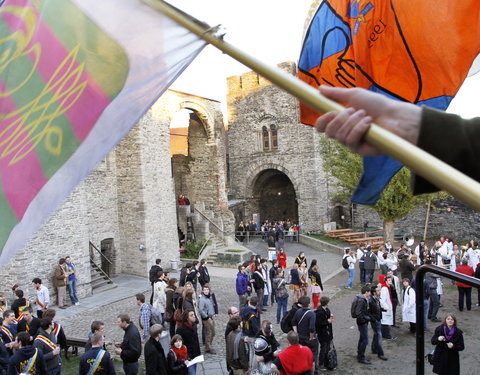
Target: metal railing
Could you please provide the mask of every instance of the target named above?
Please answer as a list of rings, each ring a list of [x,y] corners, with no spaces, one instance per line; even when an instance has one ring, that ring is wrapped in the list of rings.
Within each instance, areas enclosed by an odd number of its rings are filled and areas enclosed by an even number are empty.
[[[209,243],[212,239],[215,236],[211,233],[210,233],[205,242],[201,248],[199,252],[198,259],[199,260],[201,260],[203,258],[207,258],[209,254],[204,254],[207,247]]]
[[[96,246],[91,242],[89,242],[90,250],[90,258],[93,262],[94,260],[94,256],[92,255],[93,253],[92,249],[95,249],[101,256],[102,257],[111,265],[113,264]]]
[[[235,237],[237,241],[241,242],[245,241],[249,243],[251,239],[260,238],[266,241],[268,238],[268,233],[263,232],[259,231],[251,231],[246,230],[246,231],[235,231]],[[283,231],[284,235],[284,242],[299,242],[299,231],[290,232],[288,231]],[[238,239],[242,237],[242,240]]]
[[[465,284],[475,287],[480,287],[480,279],[472,277],[433,265],[423,265],[417,269],[416,276],[416,319],[417,323],[416,336],[416,375],[425,375],[425,355],[424,340],[425,336],[423,327],[425,322],[424,309],[424,277],[427,272],[434,273]]]

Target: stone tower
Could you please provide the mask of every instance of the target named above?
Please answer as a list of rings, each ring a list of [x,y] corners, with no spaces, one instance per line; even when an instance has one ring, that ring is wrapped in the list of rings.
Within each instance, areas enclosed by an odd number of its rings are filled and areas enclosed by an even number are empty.
[[[236,209],[236,220],[252,220],[252,214],[260,214],[260,221],[288,219],[299,222],[303,231],[319,230],[328,219],[327,183],[322,167],[319,136],[312,127],[306,126],[299,122],[298,101],[254,72],[249,72],[241,75],[229,77],[227,100],[228,115],[229,185],[232,198],[243,203],[241,210]],[[296,75],[296,67],[293,62],[279,64],[279,67],[292,75]]]

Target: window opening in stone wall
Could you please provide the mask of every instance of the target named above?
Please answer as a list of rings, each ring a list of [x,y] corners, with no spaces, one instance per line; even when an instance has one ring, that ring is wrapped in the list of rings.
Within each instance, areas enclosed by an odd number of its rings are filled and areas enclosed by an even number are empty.
[[[263,151],[270,151],[270,147],[269,132],[266,126],[263,126],[262,129],[262,139]]]
[[[273,123],[270,127],[271,139],[271,149],[273,150],[277,150],[278,148],[278,144],[277,129],[275,125]]]

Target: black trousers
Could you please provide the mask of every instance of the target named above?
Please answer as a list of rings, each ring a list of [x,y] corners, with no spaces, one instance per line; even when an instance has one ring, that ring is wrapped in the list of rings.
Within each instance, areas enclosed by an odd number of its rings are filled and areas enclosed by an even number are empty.
[[[458,307],[460,311],[463,311],[464,307],[464,300],[466,296],[466,306],[467,310],[471,310],[471,292],[472,288],[458,287],[458,293],[459,291],[458,300]]]

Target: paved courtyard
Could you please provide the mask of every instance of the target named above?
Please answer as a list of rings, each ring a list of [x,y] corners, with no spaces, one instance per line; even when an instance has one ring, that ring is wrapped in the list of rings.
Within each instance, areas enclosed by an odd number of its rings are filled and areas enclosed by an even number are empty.
[[[351,290],[344,290],[345,275],[341,266],[341,256],[330,252],[313,250],[297,243],[287,244],[287,253],[290,265],[299,251],[304,251],[309,262],[315,257],[318,261],[325,290],[323,294],[333,297],[330,307],[335,316],[334,329],[335,342],[339,358],[338,374],[372,374],[380,372],[387,372],[391,375],[398,374],[415,374],[415,338],[406,332],[408,326],[404,325],[399,329],[393,329],[398,339],[384,343],[385,352],[389,360],[385,362],[372,357],[373,365],[369,366],[356,363],[356,349],[358,334],[354,320],[350,316],[350,303],[359,288],[358,284]],[[138,308],[135,303],[134,293],[149,290],[148,278],[129,276],[116,277],[117,288],[83,299],[81,305],[58,311],[58,318],[63,323],[67,336],[86,337],[92,320],[103,320],[106,324],[107,341],[121,341],[123,333],[116,325],[116,318],[119,313],[127,312],[133,318],[134,322],[138,322]],[[216,355],[206,354],[204,363],[197,367],[197,374],[202,375],[226,375],[224,333],[227,320],[227,310],[229,306],[238,304],[238,299],[235,290],[235,279],[237,270],[229,268],[209,267],[212,289],[215,293],[219,304],[220,312],[216,320],[216,335],[213,346],[218,351]],[[476,349],[480,343],[480,339],[476,334],[479,321],[479,308],[474,306],[471,312],[456,312],[460,327],[465,331],[466,350],[461,354],[462,362],[462,374],[476,374]],[[456,299],[456,289],[448,285],[441,302],[447,307],[440,309],[439,317],[448,311],[455,311]],[[287,345],[285,336],[278,325],[274,324],[274,333],[284,349]],[[259,253],[264,253],[265,244],[261,242],[253,242],[245,246]],[[262,318],[275,322],[276,305],[263,314]],[[430,327],[426,334],[426,350],[430,348],[429,342],[434,327]],[[431,374],[431,368],[427,363],[426,373]]]

